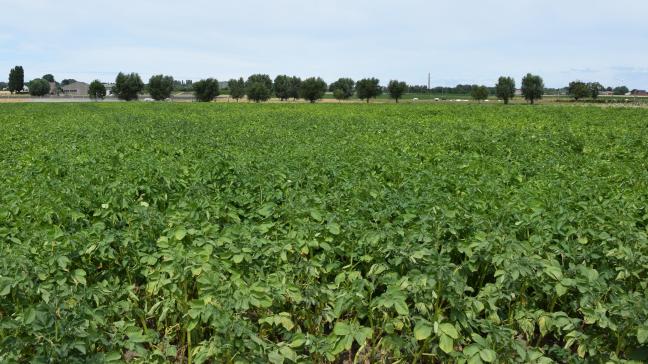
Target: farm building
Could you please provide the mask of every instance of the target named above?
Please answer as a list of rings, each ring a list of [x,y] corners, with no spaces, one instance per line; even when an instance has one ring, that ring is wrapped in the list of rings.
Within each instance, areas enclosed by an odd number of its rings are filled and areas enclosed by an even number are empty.
[[[106,90],[106,94],[107,96],[111,96],[112,94],[112,88],[113,88],[115,84],[113,83],[102,83]]]
[[[57,95],[58,93],[58,89],[56,83],[57,82],[49,82],[50,88],[49,94],[52,95]]]
[[[648,92],[645,90],[641,90],[635,89],[631,91],[631,95],[636,96],[648,96]]]
[[[63,92],[65,95],[76,96],[84,96],[88,95],[89,86],[87,83],[81,82],[75,82],[73,83],[72,83],[62,87]]]

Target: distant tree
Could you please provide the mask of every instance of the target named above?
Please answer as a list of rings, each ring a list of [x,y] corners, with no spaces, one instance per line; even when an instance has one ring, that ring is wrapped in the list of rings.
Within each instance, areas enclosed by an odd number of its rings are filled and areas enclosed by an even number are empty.
[[[106,96],[106,89],[104,85],[98,80],[95,80],[90,83],[88,90],[88,94],[90,98],[95,100],[102,99]]]
[[[65,79],[61,81],[61,86],[67,86],[65,85],[71,84],[77,82],[75,79]]]
[[[379,80],[375,78],[370,78],[366,79],[359,80],[356,84],[356,92],[358,97],[362,100],[366,100],[367,103],[369,103],[370,99],[378,96],[382,94],[382,89],[379,85]]]
[[[259,102],[266,101],[271,97],[271,92],[267,85],[262,82],[252,82],[246,85],[246,94],[249,100],[259,103]]]
[[[615,87],[613,90],[613,94],[616,95],[624,95],[630,92],[630,90],[625,86],[618,86],[620,87]]]
[[[597,99],[600,94],[601,90],[602,91],[606,89],[598,82],[593,82],[587,84],[589,91],[589,96],[593,99]]]
[[[327,90],[327,86],[326,82],[322,79],[318,77],[312,77],[307,79],[306,79],[301,83],[300,94],[303,99],[307,100],[312,103],[322,98]]]
[[[345,93],[341,88],[336,88],[333,92],[333,96],[339,101],[345,100],[349,98],[345,96],[347,95]]]
[[[230,97],[234,98],[237,102],[243,97],[245,96],[245,82],[243,78],[242,77],[237,80],[236,79],[232,79],[228,81],[228,85],[230,94]]]
[[[346,100],[352,97],[355,91],[355,83],[352,79],[348,78],[341,78],[336,81],[330,85],[330,89],[334,94],[335,98],[339,100]]]
[[[522,80],[522,88],[521,86],[522,93],[527,101],[534,105],[535,100],[541,99],[544,94],[544,84],[543,79],[539,76],[528,73]]]
[[[152,98],[159,101],[164,100],[170,97],[173,90],[174,80],[172,76],[165,76],[161,74],[152,76],[149,80],[148,86],[148,90]]]
[[[107,94],[107,90],[104,84],[99,80],[95,79],[89,84],[88,91],[88,95],[91,99],[95,100],[104,99]]]
[[[8,84],[8,88],[11,93],[18,92],[22,91],[24,87],[24,71],[22,66],[16,66],[10,70]]]
[[[514,98],[515,94],[515,87],[516,87],[514,79],[511,77],[505,77],[503,76],[498,79],[498,82],[495,87],[496,93],[497,98],[503,100],[505,104],[508,104],[510,100]]]
[[[590,94],[590,90],[588,85],[583,82],[576,80],[578,81],[573,81],[569,83],[568,90],[568,94],[576,100],[577,100],[588,97]]]
[[[395,80],[391,80],[389,83],[387,88],[390,96],[393,99],[398,103],[398,101],[406,91],[407,89],[407,84],[404,82]]]
[[[248,99],[257,102],[266,101],[270,98],[272,89],[272,81],[268,75],[262,74],[257,74],[250,76],[246,82],[246,92]]]
[[[257,82],[263,83],[266,87],[268,89],[272,92],[272,87],[273,83],[270,77],[266,74],[256,74],[249,76],[246,82],[246,84],[251,84]]]
[[[288,100],[290,96],[291,77],[285,75],[279,75],[274,79],[273,90],[275,95],[282,101]]]
[[[489,94],[488,89],[486,86],[474,86],[471,91],[471,97],[479,102],[480,102],[487,99]]]
[[[138,94],[142,92],[144,88],[144,84],[140,77],[137,73],[131,73],[127,75],[121,72],[116,77],[114,88],[112,88],[112,93],[116,95],[119,99],[127,101],[135,100],[138,98]]]
[[[29,87],[29,91],[30,95],[35,96],[43,96],[48,94],[50,90],[50,84],[47,80],[40,78],[38,78],[31,81],[30,80]]]
[[[44,79],[49,82],[55,82],[55,79],[53,75],[51,74],[47,74],[42,76],[42,79]]]
[[[295,100],[300,96],[300,90],[302,82],[301,78],[294,76],[290,78],[290,85],[288,95]]]
[[[219,83],[216,79],[208,78],[209,79],[201,80],[193,84],[193,88],[194,94],[197,100],[201,102],[208,102],[212,101],[215,97],[219,95]]]

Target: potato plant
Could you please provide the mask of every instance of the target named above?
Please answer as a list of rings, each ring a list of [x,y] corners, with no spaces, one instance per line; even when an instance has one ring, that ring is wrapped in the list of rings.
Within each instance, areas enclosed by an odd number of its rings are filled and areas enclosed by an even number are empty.
[[[0,106],[0,361],[10,363],[141,363],[372,362],[462,363],[639,362],[646,359],[648,326],[648,109],[555,106],[441,105],[377,105],[137,104],[5,104]]]

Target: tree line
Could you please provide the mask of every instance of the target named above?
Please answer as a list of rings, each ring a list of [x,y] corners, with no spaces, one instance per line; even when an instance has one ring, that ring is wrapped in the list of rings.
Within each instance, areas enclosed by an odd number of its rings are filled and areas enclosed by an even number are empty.
[[[458,85],[454,88],[438,87],[429,89],[425,86],[408,85],[404,82],[392,79],[385,88],[381,86],[377,78],[367,78],[356,81],[350,78],[341,78],[329,85],[320,77],[311,77],[304,80],[296,76],[280,75],[273,80],[266,74],[255,74],[246,78],[231,79],[225,84],[230,97],[238,101],[245,97],[252,102],[264,102],[275,96],[282,101],[303,99],[313,103],[323,98],[327,91],[332,93],[336,100],[348,100],[354,96],[367,102],[381,95],[386,91],[391,98],[398,102],[405,93],[425,93],[470,94],[472,98],[478,101],[486,100],[491,94],[507,104],[516,96],[516,84],[513,78],[505,76],[500,77],[494,87],[479,85]],[[126,101],[135,100],[146,90],[154,100],[167,100],[174,90],[182,89],[188,91],[192,91],[197,101],[206,102],[212,101],[221,94],[220,83],[216,78],[203,79],[196,82],[188,81],[179,81],[168,75],[153,75],[145,85],[138,73],[127,74],[120,72],[117,76],[111,92],[118,98]],[[589,97],[596,99],[602,91],[609,91],[616,95],[624,95],[630,91],[626,86],[604,88],[599,82],[590,82],[572,81],[566,89],[567,94],[577,100]],[[52,91],[52,83],[58,92],[66,85],[77,81],[73,79],[65,79],[60,83],[55,80],[53,75],[47,74],[28,83],[29,93],[34,96],[44,96]],[[542,78],[536,75],[528,74],[523,77],[520,91],[522,96],[532,104],[541,99],[546,91]],[[19,65],[10,70],[7,88],[13,93],[24,89],[24,69]],[[97,79],[89,84],[89,96],[94,99],[103,99],[107,93],[106,86]]]
[[[383,93],[379,80],[375,78],[362,79],[356,82],[348,78],[342,78],[328,86],[321,77],[311,77],[303,80],[295,76],[279,75],[273,80],[267,74],[255,74],[246,78],[231,79],[226,83],[230,97],[237,101],[245,97],[249,100],[255,102],[263,102],[269,100],[273,95],[283,101],[291,99],[303,99],[313,103],[323,98],[329,89],[337,100],[348,100],[354,95],[367,102]],[[179,83],[168,75],[153,75],[146,86],[137,73],[124,74],[120,72],[117,76],[111,92],[120,99],[128,101],[137,99],[139,94],[146,90],[154,100],[167,100]],[[220,83],[216,78],[208,78],[195,82],[188,82],[196,100],[202,102],[208,102],[213,100],[221,94]],[[400,81],[391,81],[387,88],[390,96],[398,101],[407,90],[407,83]],[[89,85],[89,96],[95,99],[102,99],[106,94],[105,86],[99,81],[95,80]]]

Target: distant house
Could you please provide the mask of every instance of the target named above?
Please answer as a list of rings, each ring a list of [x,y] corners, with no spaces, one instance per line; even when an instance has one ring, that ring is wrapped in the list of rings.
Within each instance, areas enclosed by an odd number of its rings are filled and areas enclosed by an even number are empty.
[[[641,90],[636,89],[632,90],[630,94],[633,96],[648,96],[648,92],[645,90]]]
[[[611,96],[613,95],[613,91],[609,91],[605,90],[604,91],[600,91],[599,95],[604,96]]]
[[[112,94],[112,88],[113,88],[115,84],[113,83],[102,83],[106,90],[106,96],[111,96]]]
[[[72,83],[62,87],[63,93],[64,95],[75,96],[87,96],[88,94],[89,86],[87,83],[81,82],[75,82],[73,83]]]
[[[49,94],[52,95],[57,95],[58,93],[58,89],[56,83],[57,82],[49,82],[50,86],[50,89]]]
[[[522,90],[520,89],[516,89],[514,93],[515,96],[521,96],[522,94]]]

